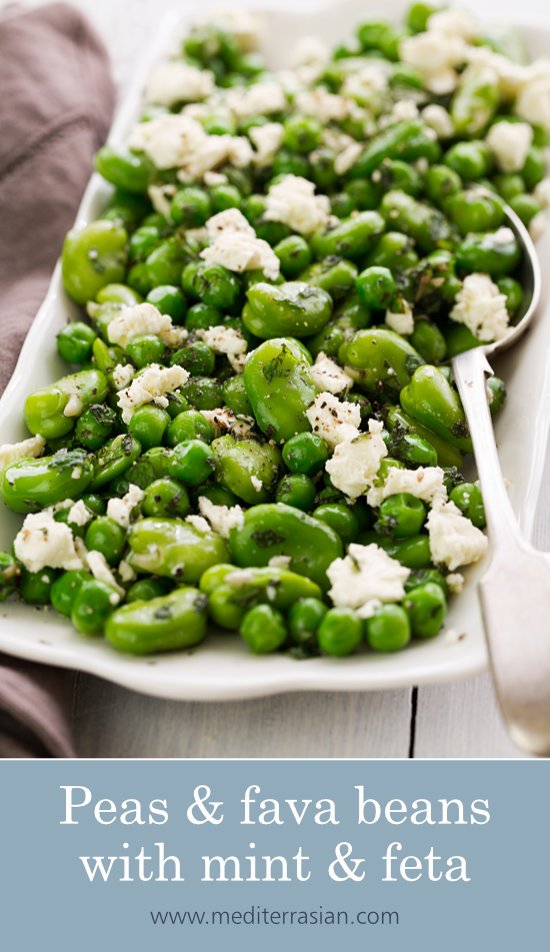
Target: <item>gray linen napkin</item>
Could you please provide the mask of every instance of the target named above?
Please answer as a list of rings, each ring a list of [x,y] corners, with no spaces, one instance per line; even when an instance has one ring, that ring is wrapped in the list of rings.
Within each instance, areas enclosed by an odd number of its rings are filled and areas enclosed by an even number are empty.
[[[0,244],[0,393],[4,390],[14,368],[23,341],[46,290],[50,274],[91,171],[92,156],[107,134],[114,104],[114,90],[105,48],[85,19],[71,6],[58,3],[30,11],[8,8],[0,19]],[[70,725],[73,673],[16,660],[0,654],[0,757],[74,756]]]

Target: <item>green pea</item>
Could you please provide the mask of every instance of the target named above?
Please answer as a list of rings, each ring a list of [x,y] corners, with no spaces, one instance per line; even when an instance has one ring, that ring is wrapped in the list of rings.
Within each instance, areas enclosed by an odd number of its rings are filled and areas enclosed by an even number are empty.
[[[169,594],[146,601],[135,601],[116,610],[107,621],[105,633],[108,642],[120,651],[140,655],[190,648],[203,640],[206,634],[207,619],[206,612],[206,598],[197,589],[190,587],[181,587]]]
[[[99,516],[88,525],[85,535],[85,544],[87,549],[100,552],[112,566],[116,564],[122,556],[125,547],[126,531],[109,516]]]
[[[170,462],[173,454],[171,449],[163,446],[154,447],[143,454],[143,460],[148,462],[152,467],[155,478],[162,478],[167,476]]]
[[[167,578],[173,578],[183,582],[194,584],[210,566],[229,561],[229,552],[223,539],[216,533],[200,529],[178,518],[161,518],[154,517],[139,520],[129,527],[128,542],[130,550],[127,560],[136,571],[148,573]]]
[[[327,611],[320,624],[318,631],[318,640],[321,651],[326,654],[334,656],[345,656],[354,652],[360,645],[363,639],[363,624],[354,611],[344,608],[332,608]]]
[[[481,529],[485,527],[486,521],[484,506],[480,488],[477,484],[469,483],[465,482],[458,485],[453,488],[450,494],[450,499],[460,510],[463,514],[467,516],[476,527]]]
[[[427,170],[424,181],[424,187],[426,195],[431,201],[439,207],[445,209],[448,201],[462,189],[462,182],[458,173],[448,166],[442,165],[433,165]]]
[[[536,215],[541,211],[541,207],[538,201],[532,195],[524,194],[513,197],[509,200],[509,204],[512,209],[527,227]]]
[[[313,513],[314,518],[318,519],[332,528],[340,537],[345,546],[350,543],[356,541],[359,531],[359,522],[356,514],[351,508],[341,503],[326,503],[317,507]]]
[[[407,428],[395,427],[386,442],[393,457],[416,466],[435,466],[439,463],[438,453],[431,441],[414,432],[410,432]]]
[[[262,282],[256,284],[247,291],[248,302],[243,311],[243,322],[246,328],[257,337],[267,340],[277,336],[304,337],[314,334],[327,324],[332,311],[332,302],[329,294],[321,288],[313,287],[301,281],[287,283],[277,286]]]
[[[136,441],[129,432],[115,437],[106,444],[98,453],[94,467],[94,476],[90,487],[94,492],[112,480],[126,472],[141,453],[141,445]]]
[[[511,229],[506,229],[507,237],[503,239],[499,232],[493,233],[470,234],[462,240],[456,251],[457,266],[467,272],[482,272],[496,278],[506,275],[515,270],[520,260],[521,254],[517,240]]]
[[[230,408],[235,414],[253,417],[252,407],[246,393],[244,379],[242,373],[227,379],[223,384],[223,390],[224,404]]]
[[[389,308],[395,297],[397,290],[397,286],[392,273],[389,268],[377,266],[371,266],[360,273],[356,281],[356,288],[359,298],[367,307],[384,310]]]
[[[535,187],[545,176],[547,167],[544,150],[536,145],[532,145],[529,150],[526,161],[521,173],[528,191],[532,191]]]
[[[369,267],[375,266],[388,268],[393,272],[399,272],[417,263],[419,257],[414,250],[414,243],[411,237],[399,231],[388,231],[378,239],[367,259]]]
[[[389,329],[379,327],[357,332],[353,338],[341,347],[338,355],[340,363],[350,368],[360,387],[369,393],[378,394],[383,384],[388,390],[398,391],[409,382],[415,369],[423,364],[422,359],[415,349],[402,337]]]
[[[497,197],[470,189],[469,190],[459,191],[450,198],[446,205],[446,210],[452,220],[464,236],[472,232],[482,232],[497,229],[504,220],[504,210],[501,202]]]
[[[446,580],[442,573],[433,568],[425,568],[411,571],[410,575],[403,585],[407,593],[414,589],[427,583],[436,584],[441,588],[446,597],[448,593],[448,588]]]
[[[225,310],[232,311],[238,303],[240,296],[240,284],[236,275],[221,265],[201,262],[197,267],[194,278],[193,285],[196,295],[206,304]]]
[[[35,512],[56,504],[66,499],[79,497],[90,485],[93,473],[92,464],[83,451],[78,449],[60,451],[51,456],[36,459],[20,460],[7,466],[0,475],[0,495],[7,507],[16,512],[25,513]]]
[[[218,408],[223,405],[223,391],[221,383],[214,379],[208,377],[197,376],[189,378],[181,389],[181,393],[189,405],[198,410],[213,410]]]
[[[271,653],[282,647],[287,638],[287,632],[284,615],[269,605],[261,604],[250,609],[243,618],[240,628],[240,635],[253,653],[258,654],[264,654]]]
[[[316,118],[297,114],[293,114],[284,122],[283,142],[283,146],[294,152],[306,155],[314,150],[318,145],[320,141],[322,130],[321,124]]]
[[[129,245],[130,257],[133,262],[144,262],[150,253],[158,247],[162,240],[159,227],[151,225],[147,226],[143,225],[134,232],[130,238]]]
[[[391,557],[396,559],[409,569],[420,569],[428,567],[431,563],[431,554],[428,535],[421,533],[417,535],[391,539],[378,535],[376,538],[369,536],[367,541],[374,541],[388,552]],[[362,542],[364,538],[360,537],[359,541]]]
[[[316,494],[316,488],[314,483],[307,475],[301,474],[291,474],[284,477],[277,486],[275,494],[276,501],[282,503],[292,506],[307,512],[313,508]]]
[[[177,364],[184,367],[194,376],[208,376],[214,372],[215,364],[215,353],[206,343],[200,341],[193,341],[177,351],[171,356],[170,364]]]
[[[215,465],[211,449],[208,444],[198,439],[191,439],[176,445],[173,454],[169,467],[169,474],[190,486],[199,486],[211,476]]]
[[[96,579],[90,579],[83,582],[74,600],[71,613],[71,621],[74,628],[83,635],[99,635],[103,633],[107,620],[120,600],[120,594],[109,584]]]
[[[408,163],[400,160],[385,159],[375,173],[377,185],[384,193],[393,189],[399,189],[413,196],[417,196],[420,192],[422,188],[422,181],[421,177],[414,167]]]
[[[497,284],[500,292],[506,296],[506,307],[509,314],[514,317],[520,309],[523,303],[523,288],[520,282],[510,276],[506,276],[498,279]]]
[[[213,326],[219,326],[222,322],[223,318],[220,310],[207,304],[201,302],[189,308],[185,321],[185,326],[190,332],[200,329],[206,329]]]
[[[408,493],[399,493],[384,500],[380,506],[378,519],[375,524],[375,529],[382,535],[401,537],[407,537],[417,535],[423,527],[426,517],[426,509],[421,500]]]
[[[116,413],[107,404],[92,404],[78,419],[75,429],[75,435],[78,442],[87,450],[94,451],[103,446],[111,434],[116,423]]]
[[[499,193],[508,204],[511,199],[523,194],[526,190],[525,183],[521,175],[517,173],[505,173],[494,176],[493,182]]]
[[[14,557],[9,552],[0,552],[0,602],[6,601],[14,592],[19,582],[21,571]]]
[[[136,440],[138,440],[144,450],[149,449],[154,446],[159,446],[163,441],[164,434],[170,422],[170,417],[166,410],[159,407],[149,405],[140,407],[134,412],[128,426],[129,431]]]
[[[174,447],[178,444],[187,441],[197,439],[201,440],[205,443],[211,443],[215,436],[215,427],[199,411],[191,410],[187,410],[179,414],[171,421],[166,432],[166,441],[170,447]]]
[[[183,483],[172,478],[164,477],[153,481],[146,489],[142,505],[144,515],[150,517],[175,517],[184,518],[190,511],[191,507],[187,490]]]
[[[330,294],[335,302],[343,298],[355,287],[357,275],[357,267],[351,262],[335,256],[329,256],[311,265],[299,276],[301,281],[324,290]]]
[[[377,210],[380,199],[379,191],[373,182],[369,179],[354,179],[351,181],[346,182],[346,192],[351,198],[354,204],[354,208],[362,211],[369,210]]]
[[[419,201],[403,191],[395,190],[385,194],[380,206],[380,211],[388,224],[411,237],[423,251],[430,251],[449,243],[451,236],[451,229],[447,218],[439,210]]]
[[[465,181],[477,181],[490,173],[493,163],[492,155],[486,143],[480,140],[464,141],[455,143],[445,154],[443,162],[452,169]]]
[[[154,282],[149,273],[146,261],[139,261],[130,268],[127,275],[127,284],[141,298],[147,295],[154,285]]]
[[[371,250],[375,238],[384,231],[384,222],[380,214],[374,211],[364,211],[355,215],[324,232],[318,232],[311,238],[311,246],[315,256],[319,259],[334,255],[354,261],[361,258]]]
[[[441,363],[445,358],[447,354],[447,347],[445,338],[437,326],[437,325],[428,320],[420,320],[415,323],[415,328],[410,338],[411,343],[427,363],[436,364]]]
[[[506,386],[503,380],[493,375],[487,381],[487,386],[490,409],[492,417],[498,414],[503,407],[507,397],[507,393]]]
[[[169,593],[167,580],[148,577],[139,580],[133,583],[126,595],[126,604],[134,602],[147,601],[158,598]]]
[[[209,193],[202,189],[194,186],[188,186],[178,191],[171,202],[170,215],[173,222],[177,225],[192,229],[203,226],[212,213]]]
[[[154,164],[144,154],[128,153],[120,152],[105,144],[97,153],[95,159],[95,168],[107,181],[128,192],[141,194],[146,192],[153,179],[155,172]]]
[[[351,171],[352,177],[358,178],[369,177],[372,173],[381,163],[385,158],[396,159],[406,158],[408,149],[411,143],[417,142],[419,136],[425,135],[426,128],[423,122],[418,119],[401,121],[394,124],[380,132],[371,139]]]
[[[447,607],[445,595],[440,585],[428,582],[423,585],[417,587],[408,593],[403,605],[408,615],[412,636],[420,638],[431,638],[436,636],[444,623]]]
[[[183,324],[186,313],[186,301],[183,293],[178,287],[171,285],[162,285],[152,289],[148,294],[146,300],[155,306],[161,313],[169,315],[175,324]]]
[[[219,483],[240,498],[251,505],[268,501],[271,497],[275,484],[281,459],[278,449],[268,443],[262,444],[255,440],[236,441],[232,436],[226,435],[214,440],[211,446],[214,458],[216,475]]]
[[[122,474],[114,479],[109,486],[109,491],[113,494],[119,496],[125,495],[128,491],[131,483],[145,490],[156,477],[155,469],[149,460],[143,457],[137,460]]]
[[[95,515],[103,515],[106,510],[106,502],[102,497],[93,493],[88,493],[81,496],[82,500],[90,511]]]
[[[451,115],[457,136],[461,137],[465,136],[472,137],[482,134],[495,114],[499,105],[500,97],[498,79],[492,67],[484,67],[477,64],[473,64],[463,72],[457,91],[453,98],[451,106]]]
[[[310,177],[311,173],[310,165],[306,156],[293,152],[286,148],[280,148],[273,159],[273,176],[281,176],[289,174],[295,175],[301,177]]]
[[[149,211],[150,205],[148,198],[143,194],[133,193],[121,188],[115,188],[107,202],[104,213],[100,217],[107,220],[111,220],[129,230],[136,228]]]
[[[81,322],[75,322],[69,324],[58,334],[56,339],[58,352],[63,359],[70,363],[84,364],[91,359],[93,343],[96,337],[94,330],[88,325]]]
[[[329,456],[329,451],[327,445],[323,439],[317,435],[309,432],[304,432],[295,435],[285,443],[282,453],[283,459],[288,469],[293,473],[313,476],[322,469]]]
[[[366,635],[368,644],[373,650],[381,652],[391,652],[401,650],[409,643],[411,636],[410,622],[406,610],[399,605],[388,604],[382,606],[366,623]]]
[[[51,599],[51,591],[52,585],[58,574],[56,571],[49,568],[44,568],[36,573],[29,572],[26,568],[22,567],[19,587],[19,591],[22,599],[28,604],[41,605],[47,605]]]
[[[79,304],[85,304],[89,300],[95,298],[99,290],[106,285],[123,281],[128,252],[128,235],[124,228],[112,222],[98,220],[86,226],[69,231],[63,246],[61,258],[61,271],[64,288],[69,296]]]
[[[242,203],[242,197],[240,191],[236,186],[229,183],[222,183],[216,186],[211,187],[209,191],[211,203],[212,215],[216,214],[228,209],[233,208],[241,209]]]
[[[51,603],[55,610],[66,617],[70,617],[76,597],[84,581],[92,580],[92,576],[89,572],[79,570],[75,571],[66,571],[55,580],[51,587],[50,597]]]
[[[347,191],[342,191],[331,196],[330,198],[332,214],[341,219],[347,219],[356,209],[356,205],[353,196]]]
[[[316,642],[316,638],[319,627],[329,608],[319,599],[310,597],[300,599],[291,606],[288,616],[288,626],[291,637],[295,644],[303,646]]]
[[[296,235],[291,235],[281,240],[273,249],[280,261],[282,274],[288,279],[296,278],[300,274],[311,264],[312,258],[312,252],[307,242],[302,236]]]
[[[148,255],[145,263],[146,273],[146,280],[149,285],[145,291],[146,294],[154,287],[167,285],[176,286],[179,282],[183,266],[189,259],[189,250],[181,240],[174,237],[164,241]]]
[[[408,7],[405,20],[406,26],[414,33],[418,33],[426,31],[430,17],[440,9],[438,5],[421,1],[415,2]]]

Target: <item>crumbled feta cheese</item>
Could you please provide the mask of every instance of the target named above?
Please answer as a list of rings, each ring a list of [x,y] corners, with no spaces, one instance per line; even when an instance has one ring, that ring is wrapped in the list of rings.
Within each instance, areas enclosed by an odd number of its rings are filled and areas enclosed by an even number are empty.
[[[222,505],[217,505],[213,503],[205,496],[200,496],[198,501],[200,513],[207,519],[213,531],[219,534],[224,538],[228,538],[232,529],[239,528],[244,524],[244,513],[242,508],[238,505],[230,507]]]
[[[69,396],[69,398],[63,412],[64,416],[69,417],[69,418],[79,416],[83,410],[83,404],[78,394],[73,392]]]
[[[468,327],[475,336],[482,342],[487,342],[501,339],[507,332],[509,324],[509,315],[506,308],[506,296],[500,292],[498,287],[487,274],[473,273],[465,277],[450,314],[451,319]]]
[[[138,407],[151,403],[164,408],[169,404],[165,395],[178,389],[188,380],[189,374],[183,367],[176,365],[166,368],[156,364],[151,364],[135,377],[129,387],[118,392],[118,405],[122,410],[122,420],[128,424],[133,414]]]
[[[421,116],[424,121],[436,134],[439,139],[443,139],[452,138],[454,134],[454,125],[451,117],[449,113],[443,106],[436,104],[430,104],[422,110]]]
[[[112,372],[112,380],[117,391],[129,386],[135,374],[135,368],[130,364],[117,364]]]
[[[329,198],[324,195],[316,195],[314,183],[302,177],[290,174],[285,176],[281,181],[270,187],[266,200],[265,219],[282,222],[286,224],[294,231],[304,234],[310,234],[327,226],[331,219],[331,211]]]
[[[117,602],[113,600],[113,604],[117,604],[121,597],[124,597],[125,591],[118,583],[103,553],[95,550],[91,550],[86,553],[86,560],[89,569],[94,578],[107,584],[113,587],[118,596]]]
[[[430,32],[434,32],[452,36],[457,36],[467,41],[472,40],[476,35],[478,31],[478,25],[474,18],[466,11],[458,8],[447,8],[432,14],[427,21],[427,27]]]
[[[546,177],[536,185],[533,194],[535,199],[543,209],[550,207],[550,177]]]
[[[235,423],[232,428],[231,434],[235,440],[245,440],[251,438],[256,422],[254,418],[243,414],[244,415],[237,415],[236,418]]]
[[[383,67],[383,61],[378,62],[374,61],[351,73],[345,78],[342,90],[343,94],[363,103],[377,107],[381,104],[383,95],[387,92],[388,84],[387,70]]]
[[[263,488],[263,483],[261,479],[254,475],[251,475],[251,483],[256,492],[262,492]]]
[[[69,511],[67,516],[68,522],[80,527],[86,525],[93,517],[93,513],[82,500],[80,500],[73,504]]]
[[[504,226],[498,229],[494,232],[492,234],[493,241],[497,244],[502,244],[504,245],[514,241],[515,237],[514,233],[511,228]]]
[[[364,150],[364,145],[356,140],[352,137],[335,129],[328,128],[323,130],[322,139],[323,144],[334,151],[336,154],[334,165],[335,171],[340,175],[344,175],[355,163]]]
[[[292,59],[292,64],[294,67],[307,66],[321,66],[331,59],[331,54],[330,50],[326,43],[316,36],[309,35],[300,38],[295,47]]]
[[[496,123],[491,127],[486,137],[486,142],[495,157],[498,167],[504,172],[517,172],[523,168],[533,139],[533,128],[526,122],[511,122],[502,120]]]
[[[336,395],[350,389],[353,384],[353,380],[335,361],[328,357],[321,351],[318,355],[314,365],[310,369],[310,374],[314,382],[320,391],[328,392]]]
[[[550,129],[550,80],[547,76],[529,81],[518,93],[515,105],[515,111],[517,115],[531,124],[541,126],[546,129]]]
[[[55,521],[52,508],[41,512],[27,515],[14,541],[14,552],[16,557],[25,567],[29,571],[35,573],[47,567],[68,570],[77,570],[83,568],[83,562],[77,552],[72,532],[68,525]]]
[[[227,175],[224,173],[209,170],[204,173],[203,178],[204,184],[208,187],[215,187],[219,185],[226,184],[228,180]]]
[[[351,499],[355,499],[371,487],[377,475],[382,459],[388,455],[387,447],[381,435],[383,424],[371,418],[369,422],[369,434],[360,434],[353,439],[338,443],[335,448],[333,456],[325,463],[325,468],[331,479],[333,485]]]
[[[233,367],[237,372],[241,372],[243,368],[243,359],[247,349],[247,342],[243,336],[238,330],[222,325],[216,325],[212,327],[200,330],[197,334],[215,353],[221,354],[226,356]]]
[[[464,576],[460,573],[451,573],[447,575],[445,580],[450,593],[455,595],[459,594],[463,591],[464,585]]]
[[[457,84],[458,77],[454,68],[464,62],[466,57],[466,44],[460,36],[431,31],[414,35],[403,40],[400,45],[400,57],[403,62],[416,68],[421,74],[427,88],[437,94],[444,94],[453,92]]]
[[[385,322],[388,327],[400,335],[409,335],[413,333],[414,329],[414,319],[412,310],[408,302],[403,300],[403,311],[397,311],[387,310],[385,316]]]
[[[121,498],[114,497],[109,500],[107,506],[107,516],[123,528],[128,528],[132,512],[137,505],[143,500],[144,496],[143,490],[135,484],[130,483],[127,493]]]
[[[367,494],[367,504],[376,509],[388,497],[401,493],[408,493],[426,502],[432,503],[436,499],[446,499],[447,495],[444,483],[444,471],[439,467],[420,467],[414,470],[391,467],[388,472],[381,486],[374,485]]]
[[[191,514],[185,518],[185,522],[190,524],[196,529],[201,532],[210,532],[211,528],[209,522],[203,517],[199,515]]]
[[[411,99],[403,99],[395,102],[390,112],[385,116],[381,118],[380,122],[382,126],[388,126],[403,121],[416,119],[419,115],[418,105]]]
[[[326,441],[329,446],[333,447],[342,442],[352,440],[359,435],[359,429],[361,422],[360,408],[357,404],[339,400],[336,396],[329,392],[321,392],[306,411],[307,418],[314,432]]]
[[[200,257],[210,264],[219,264],[237,273],[258,269],[263,271],[268,279],[274,280],[278,277],[280,269],[280,261],[266,240],[258,239],[255,232],[241,212],[233,208],[219,213],[211,218],[206,224],[207,231],[213,242],[200,252]]]
[[[170,219],[171,211],[171,203],[176,193],[177,189],[174,184],[159,185],[151,184],[148,189],[148,195],[155,211],[162,215],[167,219]]]
[[[550,223],[548,212],[546,210],[538,213],[534,216],[529,225],[529,232],[534,241],[538,241],[547,231]]]
[[[242,8],[231,7],[224,9],[216,9],[214,13],[210,13],[195,22],[208,25],[213,23],[234,38],[241,52],[252,52],[259,48],[266,31],[265,21],[258,15],[249,10]]]
[[[283,112],[286,107],[286,99],[284,91],[280,84],[274,81],[261,81],[250,86],[242,87],[234,87],[229,89],[224,99],[225,103],[238,120],[259,115],[266,116],[270,114]]]
[[[318,88],[299,92],[296,98],[296,107],[297,111],[307,116],[318,119],[321,123],[326,124],[332,121],[343,121],[350,113],[351,105],[348,99],[344,96],[334,94],[319,86]]]
[[[271,557],[268,563],[268,566],[271,567],[283,569],[289,569],[291,562],[291,557],[286,555],[276,555]]]
[[[231,432],[236,422],[236,416],[230,408],[224,406],[211,410],[201,410],[200,413],[216,430],[218,434],[225,434]]]
[[[252,127],[249,131],[249,137],[253,144],[256,150],[253,157],[253,161],[255,165],[261,168],[271,165],[281,145],[284,131],[283,125],[279,123],[267,123],[263,125]]]
[[[446,565],[451,572],[461,566],[479,561],[486,553],[488,546],[487,537],[464,516],[453,502],[436,500],[428,516],[426,525],[428,529],[431,555],[434,563]]]
[[[132,581],[136,579],[136,573],[126,560],[122,559],[118,566],[118,573],[122,581],[127,583]]]
[[[156,64],[148,79],[145,90],[145,98],[146,102],[169,107],[173,106],[177,103],[192,102],[206,98],[214,91],[215,85],[214,76],[211,71],[201,69],[179,60],[168,60]]]
[[[110,343],[116,344],[124,349],[134,338],[145,335],[154,335],[158,337],[169,346],[178,346],[186,338],[187,333],[184,329],[175,327],[170,316],[162,313],[153,305],[149,303],[142,303],[122,308],[111,321],[108,326],[107,332]]]
[[[402,566],[400,562],[392,558],[382,549],[373,543],[366,546],[353,543],[349,545],[348,556],[333,561],[327,570],[327,576],[331,584],[328,594],[336,607],[347,607],[360,610],[365,607],[372,613],[372,602],[380,603],[400,601],[405,595],[404,584],[410,574],[410,569]]]
[[[37,435],[15,444],[5,444],[0,447],[0,472],[19,460],[23,459],[38,458],[43,454],[45,446],[45,440],[41,435]]]
[[[136,125],[129,136],[129,147],[145,152],[159,170],[179,168],[178,176],[182,179],[196,180],[202,178],[204,174],[227,162],[242,168],[251,162],[254,153],[247,137],[237,137],[229,135],[209,135],[195,118],[186,114],[166,114]]]

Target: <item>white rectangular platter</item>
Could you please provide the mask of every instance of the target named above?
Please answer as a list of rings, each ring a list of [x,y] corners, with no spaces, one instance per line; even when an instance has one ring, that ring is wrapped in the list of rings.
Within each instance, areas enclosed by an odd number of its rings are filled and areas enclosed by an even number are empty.
[[[0,606],[0,650],[19,657],[89,672],[136,691],[176,700],[229,700],[293,691],[373,691],[452,680],[481,672],[488,664],[475,583],[486,567],[481,565],[468,572],[464,593],[452,601],[444,633],[432,641],[416,644],[395,655],[365,655],[340,659],[318,658],[300,662],[284,655],[254,657],[235,636],[212,635],[197,650],[137,659],[117,653],[101,639],[82,638],[52,610],[38,609],[17,602]],[[495,369],[507,382],[510,397],[496,427],[503,470],[509,482],[512,501],[527,537],[531,534],[545,460],[550,410],[550,277],[544,268],[543,299],[537,323],[517,347],[498,362]],[[25,395],[53,381],[65,372],[55,353],[55,335],[76,310],[63,293],[58,266],[45,299],[28,336],[10,384],[0,401],[0,444],[25,438],[21,412]],[[316,35],[332,45],[348,36],[359,21],[368,17],[398,20],[404,6],[401,0],[389,0],[367,7],[358,0],[337,0],[314,8],[280,0],[275,7],[258,7],[268,20],[264,51],[271,68],[289,67],[291,52],[299,36]],[[170,17],[140,64],[140,68],[118,112],[109,140],[114,144],[121,142],[138,115],[143,82],[153,62],[167,52],[194,12],[186,2],[185,19]],[[95,174],[89,183],[76,219],[82,225],[100,214],[109,189]],[[528,27],[520,29],[531,58],[547,55],[550,48],[550,30]],[[0,548],[9,548],[22,519],[0,507]],[[550,235],[538,244],[543,260],[550,252]]]

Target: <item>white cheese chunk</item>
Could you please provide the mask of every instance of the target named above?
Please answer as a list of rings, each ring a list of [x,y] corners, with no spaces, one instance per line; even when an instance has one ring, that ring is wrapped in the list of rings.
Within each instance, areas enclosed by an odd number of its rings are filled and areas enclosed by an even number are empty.
[[[531,124],[541,126],[546,129],[550,129],[550,79],[546,76],[529,81],[519,92],[515,104],[515,111],[517,115]]]
[[[367,503],[374,508],[378,508],[385,499],[391,496],[402,493],[408,493],[425,502],[432,503],[436,499],[446,499],[447,495],[444,483],[445,472],[439,467],[420,467],[415,470],[403,469],[391,466],[381,486],[375,485],[367,493]]]
[[[488,546],[487,537],[464,516],[452,501],[447,502],[436,500],[428,516],[426,525],[428,529],[430,549],[433,562],[437,565],[441,564],[446,566],[451,572],[461,566],[477,562],[485,556]]]
[[[217,505],[213,503],[204,495],[199,498],[199,510],[203,517],[207,519],[213,531],[227,539],[232,529],[241,527],[244,523],[244,513],[242,508],[238,505],[230,507],[222,505]]]
[[[445,35],[457,36],[467,41],[471,40],[475,37],[479,30],[478,22],[465,10],[451,7],[434,13],[428,18],[427,27],[430,32],[441,33]]]
[[[353,543],[349,545],[348,556],[333,561],[326,572],[331,585],[329,595],[335,606],[360,610],[366,606],[369,615],[378,603],[400,601],[405,595],[404,585],[410,574],[410,570],[391,557],[382,549],[374,543],[365,546]]]
[[[188,380],[189,374],[184,368],[177,365],[166,368],[156,364],[151,364],[135,377],[129,387],[118,392],[118,405],[122,410],[122,419],[127,424],[137,408],[150,403],[154,403],[162,408],[168,407],[168,400],[165,395],[178,389]]]
[[[69,395],[68,401],[63,411],[64,416],[71,418],[79,416],[83,410],[83,405],[81,400],[77,393],[74,392]]]
[[[256,492],[261,492],[263,489],[263,483],[261,479],[254,475],[252,475],[250,480],[252,485]]]
[[[171,203],[177,191],[175,184],[157,185],[153,184],[148,187],[148,195],[155,211],[162,215],[169,220],[171,215]]]
[[[473,273],[466,276],[456,297],[454,305],[450,313],[451,319],[468,327],[471,332],[482,342],[487,342],[501,339],[507,332],[509,325],[509,315],[506,308],[506,298],[487,274]]]
[[[452,119],[449,113],[443,106],[436,104],[430,104],[422,110],[421,116],[424,121],[436,134],[439,139],[447,139],[453,137],[455,131]]]
[[[153,305],[149,303],[142,303],[123,308],[110,322],[107,330],[109,341],[120,346],[124,349],[134,338],[145,335],[153,335],[158,337],[169,346],[178,346],[187,336],[185,329],[174,326],[170,316],[162,313]]]
[[[371,487],[378,473],[381,461],[389,454],[381,433],[384,425],[378,421],[371,419],[369,423],[369,433],[357,435],[354,439],[338,443],[335,448],[333,456],[325,463],[325,468],[329,475],[334,486],[351,499],[355,499]]]
[[[342,91],[345,96],[351,97],[359,102],[378,108],[381,104],[388,87],[388,76],[382,60],[379,62],[373,61],[346,76],[343,84]]]
[[[352,440],[359,435],[359,429],[361,422],[360,407],[356,404],[340,400],[330,392],[321,392],[306,411],[307,418],[314,432],[327,442],[331,448],[342,442]]]
[[[228,135],[209,135],[195,118],[186,114],[166,114],[136,125],[129,136],[129,147],[145,152],[159,170],[179,168],[178,176],[183,180],[198,180],[207,172],[214,170],[219,166],[228,162],[238,167],[244,167],[252,161],[253,151],[248,138]]]
[[[286,555],[273,555],[268,562],[268,566],[283,569],[290,569],[291,557]]]
[[[86,505],[82,499],[73,504],[68,513],[68,522],[80,527],[84,526],[94,517],[92,512]]]
[[[453,594],[459,594],[463,591],[464,585],[464,576],[460,573],[451,573],[446,576],[445,580],[450,593]]]
[[[209,523],[204,517],[195,514],[191,514],[185,518],[185,522],[188,523],[201,532],[205,533],[212,531]]]
[[[404,310],[398,311],[387,310],[385,316],[385,324],[398,334],[407,336],[412,334],[414,330],[414,318],[412,310],[409,303],[403,299],[402,305]]]
[[[286,224],[294,231],[304,234],[310,234],[328,225],[331,219],[331,210],[329,198],[324,195],[316,195],[314,183],[302,177],[294,175],[286,175],[281,181],[270,187],[266,200],[265,219],[282,222]]]
[[[274,280],[278,277],[280,269],[280,261],[268,242],[257,238],[255,231],[238,209],[229,209],[210,218],[206,225],[207,231],[213,243],[201,251],[200,256],[209,264],[219,264],[235,272],[240,273],[250,270],[262,270],[268,279]]]
[[[353,384],[353,380],[335,361],[328,357],[321,351],[318,355],[314,365],[310,369],[310,374],[314,382],[320,391],[328,392],[337,395],[350,389]]]
[[[350,102],[345,96],[333,94],[321,87],[314,89],[300,91],[296,98],[296,107],[297,111],[307,116],[317,119],[324,124],[334,121],[338,122],[343,120],[350,114],[351,108]]]
[[[267,29],[265,20],[256,13],[242,7],[233,6],[216,10],[194,20],[197,25],[209,25],[213,23],[225,32],[230,34],[236,42],[241,52],[251,52],[259,49]]]
[[[132,581],[136,579],[136,573],[126,560],[122,559],[118,566],[118,573],[122,581],[127,583]]]
[[[541,208],[545,209],[550,207],[550,177],[546,177],[538,183],[535,187],[533,194],[537,202],[540,204]]]
[[[193,102],[204,99],[214,91],[215,85],[214,76],[211,71],[201,69],[179,60],[169,60],[159,63],[154,67],[148,79],[145,90],[145,102],[171,107],[177,103]]]
[[[15,444],[5,444],[0,447],[0,472],[19,460],[24,459],[38,458],[43,454],[46,441],[42,436],[37,435]]]
[[[247,341],[242,334],[238,330],[222,325],[216,325],[212,327],[200,330],[197,334],[214,352],[226,356],[230,363],[237,372],[241,372],[244,366],[243,359],[248,347]]]
[[[128,528],[132,512],[144,498],[144,493],[142,489],[134,484],[130,483],[127,493],[121,498],[114,497],[109,500],[107,506],[107,516],[123,528]]]
[[[117,391],[129,386],[135,374],[135,368],[130,364],[117,364],[112,372],[112,379]]]
[[[281,145],[284,131],[283,125],[279,123],[273,122],[259,126],[253,127],[249,130],[249,137],[256,150],[253,157],[254,164],[260,168],[271,165]]]
[[[523,168],[533,139],[533,128],[526,122],[510,122],[502,120],[496,123],[491,127],[486,137],[486,142],[494,156],[501,171],[506,172],[517,172]]]
[[[224,99],[226,105],[238,120],[259,115],[265,116],[284,111],[286,104],[286,99],[284,90],[280,84],[275,81],[266,80],[244,87],[235,87],[228,90]]]
[[[47,567],[68,570],[77,570],[83,568],[83,562],[77,552],[72,532],[68,525],[55,521],[52,508],[38,513],[27,515],[14,541],[14,552],[16,557],[25,567],[30,572],[36,573]]]
[[[459,80],[455,68],[466,60],[467,45],[460,36],[436,31],[427,31],[402,40],[400,44],[400,57],[403,62],[416,68],[421,74],[427,88],[434,93],[443,95],[454,91]]]
[[[103,553],[95,550],[91,550],[86,553],[86,560],[89,569],[94,578],[111,586],[115,591],[109,600],[116,605],[125,594],[125,590],[118,583]]]

